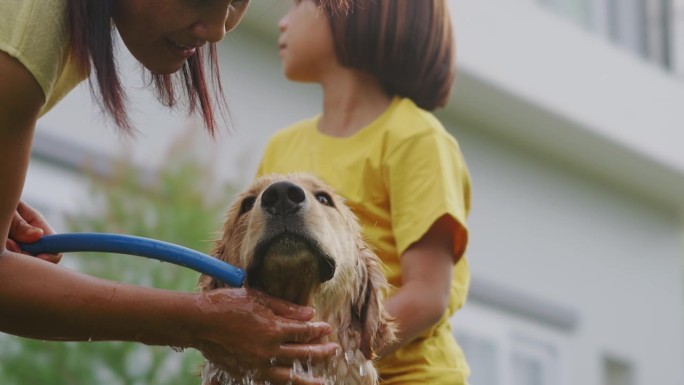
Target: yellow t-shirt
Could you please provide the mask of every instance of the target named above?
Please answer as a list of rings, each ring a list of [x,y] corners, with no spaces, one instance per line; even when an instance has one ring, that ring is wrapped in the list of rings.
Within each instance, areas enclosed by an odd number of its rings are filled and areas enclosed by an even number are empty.
[[[311,172],[330,184],[347,202],[359,219],[368,242],[382,260],[388,280],[395,288],[402,284],[400,256],[413,243],[420,239],[437,219],[446,214],[451,216],[466,229],[466,218],[470,204],[470,183],[467,168],[457,142],[432,114],[419,108],[410,99],[394,98],[389,108],[371,124],[350,137],[340,138],[323,135],[317,130],[318,117],[303,121],[276,133],[267,145],[258,171],[259,175],[300,171]],[[464,255],[455,266],[449,307],[440,321],[420,337],[379,362],[379,370],[384,384],[416,384],[453,385],[466,384],[469,371],[464,355],[452,336],[449,318],[466,300],[470,277],[467,260]],[[455,253],[461,256],[466,244],[456,245]]]
[[[86,77],[81,73],[71,57],[69,47],[69,31],[67,5],[67,0],[0,0],[0,50],[15,58],[25,66],[38,82],[45,95],[45,103],[41,110],[41,116],[50,109],[81,81]]]

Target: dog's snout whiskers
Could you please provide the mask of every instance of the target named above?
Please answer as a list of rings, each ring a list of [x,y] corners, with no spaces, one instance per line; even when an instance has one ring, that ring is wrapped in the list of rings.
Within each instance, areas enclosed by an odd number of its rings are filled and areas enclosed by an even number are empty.
[[[286,181],[282,181],[271,184],[264,192],[261,197],[261,207],[267,212],[273,215],[280,215],[296,213],[302,208],[306,200],[306,195],[303,189],[296,184]]]

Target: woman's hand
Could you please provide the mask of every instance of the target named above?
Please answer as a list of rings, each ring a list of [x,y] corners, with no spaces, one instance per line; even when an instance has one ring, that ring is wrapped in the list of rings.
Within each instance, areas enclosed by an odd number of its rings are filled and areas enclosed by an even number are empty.
[[[274,384],[323,384],[323,380],[304,376],[290,371],[295,360],[302,363],[319,362],[336,354],[340,348],[337,344],[317,342],[333,331],[328,324],[321,322],[311,322],[314,312],[312,308],[298,306],[251,289],[220,289],[200,294],[199,309],[196,321],[205,321],[200,330],[193,330],[199,340],[195,347],[199,349],[207,359],[236,378],[243,378],[248,371],[258,379]]]
[[[42,236],[47,235],[55,234],[55,232],[40,213],[22,201],[20,201],[12,218],[9,232],[9,236],[6,243],[6,248],[11,251],[19,253],[23,253],[17,243],[32,243],[38,241]],[[63,254],[42,254],[36,255],[36,257],[50,262],[57,263],[61,260]]]

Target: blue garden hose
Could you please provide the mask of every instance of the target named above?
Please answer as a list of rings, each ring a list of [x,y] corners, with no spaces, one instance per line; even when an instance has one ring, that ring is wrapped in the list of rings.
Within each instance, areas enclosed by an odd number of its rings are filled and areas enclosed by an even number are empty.
[[[148,238],[126,235],[103,233],[68,233],[45,236],[35,243],[29,244],[20,243],[20,248],[24,251],[35,255],[43,253],[55,254],[69,252],[104,252],[140,256],[155,259],[185,267],[210,276],[234,287],[242,287],[245,277],[244,271],[232,265],[191,249],[178,245]]]

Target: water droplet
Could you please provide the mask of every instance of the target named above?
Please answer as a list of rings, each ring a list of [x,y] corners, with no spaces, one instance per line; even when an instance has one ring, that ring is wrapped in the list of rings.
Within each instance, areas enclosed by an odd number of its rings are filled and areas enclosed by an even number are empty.
[[[302,374],[303,370],[303,368],[301,363],[299,360],[295,360],[293,363],[293,370],[295,373],[296,374]]]

